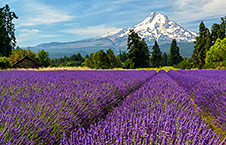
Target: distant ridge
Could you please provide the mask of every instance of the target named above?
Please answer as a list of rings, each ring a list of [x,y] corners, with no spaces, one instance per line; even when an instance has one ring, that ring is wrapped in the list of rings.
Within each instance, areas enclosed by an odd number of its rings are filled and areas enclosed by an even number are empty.
[[[138,34],[141,38],[145,38],[146,43],[151,47],[156,39],[160,46],[167,46],[171,43],[172,39],[176,39],[181,49],[181,54],[188,57],[192,55],[191,54],[193,49],[193,40],[194,42],[196,37],[198,33],[186,30],[181,26],[172,20],[171,21],[168,17],[157,12],[152,12],[145,20],[138,24],[132,27],[128,28],[123,28],[113,32],[108,33],[104,35],[93,38],[78,41],[62,43],[56,42],[41,44],[37,46],[31,48],[32,50],[37,52],[40,49],[44,49],[49,52],[51,57],[61,57],[65,55],[69,56],[75,53],[80,53],[83,55],[92,53],[102,49],[106,50],[110,48],[114,50],[118,54],[119,49],[126,50],[127,46],[127,36],[130,29],[134,29]],[[170,48],[161,48],[165,51]]]

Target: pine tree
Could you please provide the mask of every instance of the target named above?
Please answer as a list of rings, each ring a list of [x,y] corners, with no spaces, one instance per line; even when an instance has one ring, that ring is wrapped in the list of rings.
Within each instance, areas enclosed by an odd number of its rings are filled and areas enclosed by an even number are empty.
[[[149,49],[147,45],[148,44],[146,44],[144,39],[143,38],[140,42],[139,52],[138,61],[138,67],[144,68],[145,67],[149,67],[150,65],[150,54]]]
[[[121,51],[121,48],[119,51],[119,57],[121,61],[122,62],[123,62],[127,59],[127,55],[126,51]]]
[[[173,39],[171,45],[170,50],[169,61],[169,65],[174,65],[180,63],[180,61],[184,60],[183,59],[181,55],[180,56],[179,46],[178,48],[177,43],[175,39]]]
[[[223,19],[223,17],[221,18],[220,31],[218,31],[218,39],[219,37],[222,41],[226,36],[226,15]]]
[[[205,59],[206,57],[207,50],[208,52],[209,50],[212,45],[211,36],[210,32],[208,28],[206,28],[206,42],[204,48],[205,49],[204,54]]]
[[[176,61],[177,59],[176,64],[179,64],[183,59],[183,58],[180,54],[180,49],[177,45],[176,48]]]
[[[135,68],[148,67],[149,65],[149,61],[150,53],[147,44],[145,42],[143,38],[141,41],[141,39],[136,32],[132,29],[131,29],[129,34],[128,36],[127,47],[128,45],[127,51],[128,49],[128,55],[127,59],[124,64],[124,67],[127,68]]]
[[[192,56],[193,62],[194,67],[197,67],[201,69],[204,65],[205,63],[206,49],[205,51],[206,39],[206,34],[207,34],[206,32],[207,30],[204,23],[203,22],[202,20],[199,27],[199,36],[196,37],[195,45],[194,48]]]
[[[157,42],[156,40],[155,43],[153,47],[152,46],[151,59],[151,66],[154,67],[159,67],[161,63],[161,51]]]
[[[14,28],[14,24],[12,22],[14,18],[16,19],[18,18],[14,12],[10,12],[10,9],[8,5],[4,6],[6,7],[0,8],[0,56],[4,56],[8,57],[11,53],[12,49],[15,47],[16,41],[15,35],[14,33],[15,29]]]
[[[168,64],[168,56],[166,52],[164,52],[162,56],[162,61],[161,65],[163,66],[167,66]]]
[[[215,24],[212,25],[211,30],[211,46],[214,44],[219,37],[218,34],[220,33],[218,33],[220,30],[220,25],[215,23]]]
[[[177,51],[176,48],[177,50],[177,44],[175,39],[173,39],[171,44],[169,58],[169,64],[172,65],[173,65],[177,63],[177,53],[176,55]]]

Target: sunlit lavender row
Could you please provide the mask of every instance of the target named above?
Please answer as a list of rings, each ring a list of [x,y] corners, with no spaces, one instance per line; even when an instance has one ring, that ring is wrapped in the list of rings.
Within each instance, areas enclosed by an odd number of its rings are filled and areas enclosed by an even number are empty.
[[[209,70],[201,71],[196,70],[192,71],[168,71],[169,75],[173,77],[178,83],[184,87],[191,96],[191,98],[194,102],[197,107],[201,112],[206,119],[213,125],[212,128],[215,128],[222,133],[223,131],[226,137],[226,71],[214,70]]]
[[[196,108],[194,103],[191,99],[191,95],[165,72],[161,71],[135,92],[127,97],[124,101],[103,119],[102,119],[97,123],[93,125],[87,130],[81,127],[80,130],[73,130],[70,136],[65,134],[61,141],[61,144],[161,144],[166,145],[177,144],[181,145],[185,144],[194,145],[200,144],[204,145],[211,144],[216,145],[225,143],[220,135],[215,134],[214,130],[210,129],[208,124],[199,113]]]
[[[64,133],[68,135],[73,130],[75,130],[80,127],[87,128],[93,123],[95,123],[98,119],[103,117],[115,107],[125,97],[130,93],[134,91],[151,78],[157,72],[153,71],[74,71],[64,71],[54,72],[50,71],[46,72],[24,71],[1,71],[0,76],[0,144],[58,144]]]

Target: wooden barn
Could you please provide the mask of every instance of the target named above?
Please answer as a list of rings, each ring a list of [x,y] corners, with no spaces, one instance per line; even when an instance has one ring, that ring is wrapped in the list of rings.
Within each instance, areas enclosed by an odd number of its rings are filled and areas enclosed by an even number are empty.
[[[15,63],[14,63],[12,67],[15,68],[39,68],[41,65],[34,60],[28,56],[26,56],[24,57]]]

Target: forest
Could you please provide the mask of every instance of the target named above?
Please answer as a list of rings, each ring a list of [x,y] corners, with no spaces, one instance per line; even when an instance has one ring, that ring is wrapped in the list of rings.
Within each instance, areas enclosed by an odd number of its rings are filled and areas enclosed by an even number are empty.
[[[5,69],[10,68],[13,64],[21,59],[25,56],[28,56],[39,63],[43,67],[55,67],[78,66],[85,66],[90,68],[99,69],[104,69],[123,68],[127,69],[146,68],[158,67],[167,66],[172,66],[176,68],[183,69],[225,69],[226,63],[226,16],[221,18],[220,24],[214,23],[209,30],[206,26],[202,20],[199,26],[199,34],[196,38],[195,44],[192,56],[191,58],[183,58],[180,54],[180,49],[177,44],[177,42],[174,38],[169,49],[170,54],[162,53],[157,41],[154,43],[152,48],[150,49],[145,42],[145,39],[142,39],[132,28],[128,35],[127,44],[128,48],[124,51],[119,50],[119,55],[115,55],[113,50],[109,48],[106,52],[104,50],[100,50],[96,52],[89,55],[83,56],[79,53],[69,56],[65,56],[61,58],[54,58],[50,59],[48,52],[43,49],[38,51],[37,54],[33,52],[28,48],[27,49],[21,48],[16,45],[15,29],[15,25],[13,23],[13,19],[18,19],[18,17],[15,13],[11,11],[8,5],[0,9],[0,68]]]

